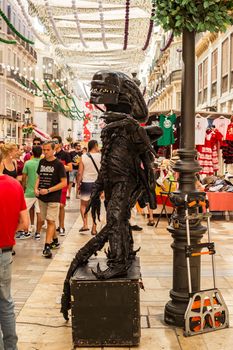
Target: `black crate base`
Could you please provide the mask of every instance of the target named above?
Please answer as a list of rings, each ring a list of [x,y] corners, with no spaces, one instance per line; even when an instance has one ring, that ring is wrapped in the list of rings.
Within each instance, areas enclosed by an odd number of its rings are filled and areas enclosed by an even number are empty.
[[[101,346],[124,347],[135,346],[139,344],[140,338],[140,288],[139,284],[140,274],[140,267],[139,260],[137,257],[128,272],[127,277],[113,279],[105,281],[100,281],[95,278],[90,269],[95,269],[99,261],[101,269],[106,269],[105,259],[90,259],[90,261],[87,266],[78,269],[71,280],[72,310],[72,331],[74,347],[103,347]]]

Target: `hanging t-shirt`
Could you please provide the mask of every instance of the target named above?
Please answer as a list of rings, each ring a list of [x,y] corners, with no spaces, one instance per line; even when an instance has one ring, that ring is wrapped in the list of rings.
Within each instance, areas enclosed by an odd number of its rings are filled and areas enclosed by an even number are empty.
[[[227,130],[226,137],[225,139],[229,141],[233,141],[233,122],[231,122],[228,126]]]
[[[215,125],[215,126],[220,132],[223,136],[223,140],[224,139],[226,138],[227,130],[227,129],[230,123],[230,120],[228,118],[222,117],[218,117],[220,118],[215,119],[213,124]]]
[[[38,167],[37,174],[39,175],[40,179],[39,185],[39,189],[47,189],[56,185],[60,183],[62,178],[66,178],[66,174],[64,166],[60,160],[56,159],[52,161],[48,161],[45,159],[41,159]],[[57,190],[59,191],[49,192],[49,193],[45,195],[41,195],[38,197],[41,201],[46,202],[60,202],[60,199],[62,190]]]
[[[175,124],[176,120],[176,116],[175,114],[169,115],[171,116],[160,115],[160,121],[159,125],[162,129],[163,131],[163,135],[159,138],[157,143],[159,147],[160,146],[167,146],[175,143],[174,135],[174,131],[173,126]]]
[[[197,116],[196,118],[195,116],[195,145],[204,145],[205,143],[206,130],[208,126],[208,122],[207,118]]]

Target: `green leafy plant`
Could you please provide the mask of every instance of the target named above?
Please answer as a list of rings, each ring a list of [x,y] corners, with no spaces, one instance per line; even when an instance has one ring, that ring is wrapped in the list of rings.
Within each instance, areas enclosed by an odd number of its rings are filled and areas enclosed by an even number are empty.
[[[180,35],[183,30],[201,32],[208,31],[212,32],[225,31],[227,26],[233,24],[233,0],[151,0],[156,6],[156,12],[153,18],[157,24],[162,26],[165,31],[173,30],[175,35]]]

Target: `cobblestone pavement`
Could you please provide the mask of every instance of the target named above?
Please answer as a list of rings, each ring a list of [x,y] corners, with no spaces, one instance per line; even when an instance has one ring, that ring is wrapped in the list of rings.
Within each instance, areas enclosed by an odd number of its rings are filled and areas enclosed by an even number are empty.
[[[17,330],[19,338],[19,350],[72,350],[71,322],[66,323],[59,312],[62,287],[65,275],[70,262],[78,248],[82,246],[90,237],[90,233],[83,235],[79,234],[78,230],[81,226],[81,218],[77,218],[77,201],[71,201],[67,208],[69,213],[67,215],[67,228],[71,228],[56,255],[52,260],[47,260],[41,257],[42,242],[35,242],[31,240],[19,242],[16,249],[17,253],[14,261],[13,290],[18,312],[17,323]],[[139,349],[148,350],[211,350],[232,350],[233,338],[233,331],[232,327],[223,330],[189,338],[184,338],[182,329],[167,326],[163,320],[164,307],[169,298],[169,292],[172,282],[172,251],[170,247],[172,239],[166,228],[165,218],[160,221],[158,228],[146,226],[146,220],[142,215],[137,215],[136,222],[143,227],[143,232],[134,232],[135,247],[141,246],[140,257],[142,273],[145,291],[141,291],[141,319],[142,335]],[[232,222],[220,221],[212,221],[212,238],[216,241],[217,285],[221,290],[229,309],[230,315],[230,323],[233,324],[233,241]],[[209,258],[204,256],[202,266],[202,288],[212,288],[211,277],[211,267]]]

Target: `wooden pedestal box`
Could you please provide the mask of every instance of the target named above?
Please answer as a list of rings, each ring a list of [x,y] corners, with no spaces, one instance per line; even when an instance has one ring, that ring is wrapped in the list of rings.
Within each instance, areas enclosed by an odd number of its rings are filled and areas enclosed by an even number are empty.
[[[71,281],[72,317],[72,331],[74,347],[126,346],[126,347],[138,345],[140,340],[140,288],[139,284],[140,274],[140,267],[138,258],[134,261],[126,277],[102,281],[96,279],[90,270],[95,268],[99,261],[101,269],[106,269],[105,259],[95,259],[90,260],[87,266],[78,269]]]

